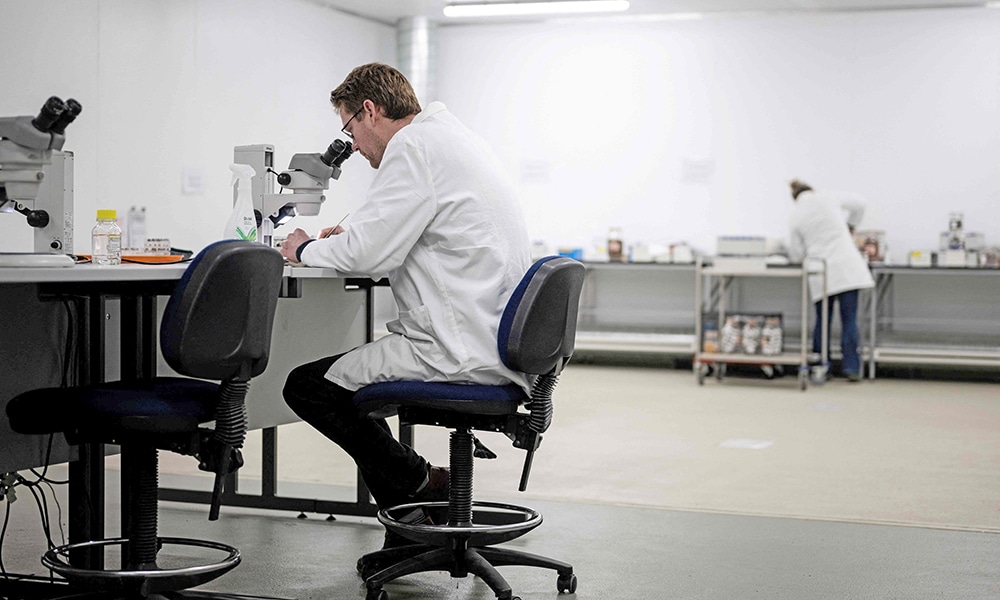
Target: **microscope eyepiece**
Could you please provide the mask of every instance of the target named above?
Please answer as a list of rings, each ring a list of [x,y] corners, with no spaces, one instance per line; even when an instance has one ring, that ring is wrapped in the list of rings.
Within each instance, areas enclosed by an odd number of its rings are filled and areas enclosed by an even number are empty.
[[[65,110],[51,126],[51,132],[58,134],[63,134],[67,126],[75,120],[78,115],[82,112],[82,106],[77,100],[70,98],[65,103]]]
[[[60,98],[53,96],[46,101],[39,113],[32,121],[33,126],[40,131],[47,133],[51,131],[52,126],[66,110],[66,105]]]
[[[339,167],[352,154],[352,150],[351,146],[342,140],[338,139],[332,142],[324,153],[320,157],[323,163],[332,167]]]

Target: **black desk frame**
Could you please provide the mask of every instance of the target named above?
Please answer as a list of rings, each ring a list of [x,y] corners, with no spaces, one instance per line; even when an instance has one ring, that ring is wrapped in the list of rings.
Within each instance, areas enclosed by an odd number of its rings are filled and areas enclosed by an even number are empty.
[[[234,473],[228,476],[222,498],[222,505],[251,508],[296,511],[302,514],[311,513],[332,515],[375,516],[379,508],[371,500],[369,491],[358,471],[357,477],[356,500],[352,502],[289,497],[277,495],[277,458],[278,444],[277,427],[269,427],[262,430],[261,494],[249,494],[239,492],[238,474]],[[364,290],[366,305],[366,342],[374,341],[374,288],[389,285],[385,279],[376,282],[369,279],[349,278],[345,280],[345,290]],[[210,504],[212,492],[160,487],[159,500],[205,504]],[[301,281],[295,278],[287,278],[282,291],[283,297],[302,297]],[[413,446],[412,426],[400,425],[398,434],[401,442]]]
[[[158,349],[157,297],[171,294],[176,285],[177,279],[143,279],[117,282],[98,281],[43,282],[39,284],[39,298],[72,301],[77,305],[75,324],[81,351],[75,372],[77,385],[105,382],[107,299],[120,298],[120,380],[136,380],[156,377]],[[77,446],[77,459],[69,462],[68,507],[67,511],[69,544],[105,539],[105,444],[89,443]],[[359,473],[356,502],[343,502],[277,496],[277,427],[263,429],[262,494],[252,495],[239,493],[236,473],[229,477],[223,499],[224,505],[330,514],[374,516],[377,510]],[[46,578],[11,574],[10,580],[0,583],[0,597],[46,597],[71,593],[73,588],[61,580],[52,581]],[[374,340],[374,287],[388,284],[364,279],[347,279],[344,287],[349,290],[363,290],[366,295],[366,341]],[[160,488],[159,499],[209,504],[210,492]],[[75,553],[70,560],[76,567],[97,569],[104,568],[103,552],[97,548]],[[301,280],[288,276],[282,286],[282,297],[302,297]],[[403,443],[412,444],[412,427],[401,425],[399,435]],[[122,505],[122,534],[127,531],[127,500]]]

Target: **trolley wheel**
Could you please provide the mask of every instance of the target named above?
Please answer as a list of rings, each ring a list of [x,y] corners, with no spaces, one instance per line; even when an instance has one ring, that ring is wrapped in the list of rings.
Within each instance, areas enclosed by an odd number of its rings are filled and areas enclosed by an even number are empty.
[[[366,600],[389,600],[389,595],[385,590],[380,588],[376,590],[370,589],[367,592],[366,596]]]
[[[726,373],[727,367],[726,363],[716,363],[715,368],[716,369],[715,376],[718,381],[722,381]]]
[[[577,579],[576,574],[570,573],[565,575],[559,575],[557,582],[557,588],[560,593],[575,593],[577,586]]]
[[[808,386],[808,371],[800,371],[798,379],[799,379],[799,385],[801,391],[806,391]]]
[[[705,375],[708,369],[707,365],[699,363],[696,363],[694,368],[695,372],[696,378],[698,385],[703,385],[704,381]]]

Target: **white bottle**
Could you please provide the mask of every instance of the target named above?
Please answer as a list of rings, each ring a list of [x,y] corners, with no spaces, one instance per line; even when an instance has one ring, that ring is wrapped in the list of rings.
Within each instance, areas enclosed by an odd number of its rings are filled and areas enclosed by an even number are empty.
[[[229,168],[233,174],[232,182],[234,189],[234,207],[223,235],[223,239],[235,239],[251,241],[258,241],[257,223],[252,198],[252,178],[256,175],[255,171],[251,166],[243,164],[231,164]]]
[[[92,263],[96,265],[119,265],[121,261],[121,229],[117,223],[115,210],[102,210],[97,210],[97,223],[92,231]]]

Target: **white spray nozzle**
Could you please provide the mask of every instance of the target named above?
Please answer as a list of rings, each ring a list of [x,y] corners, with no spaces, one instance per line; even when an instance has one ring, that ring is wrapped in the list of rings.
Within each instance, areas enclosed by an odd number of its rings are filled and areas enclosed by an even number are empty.
[[[250,165],[233,163],[229,167],[233,174],[232,184],[235,184],[240,179],[246,178],[250,179],[256,175],[255,170]]]

